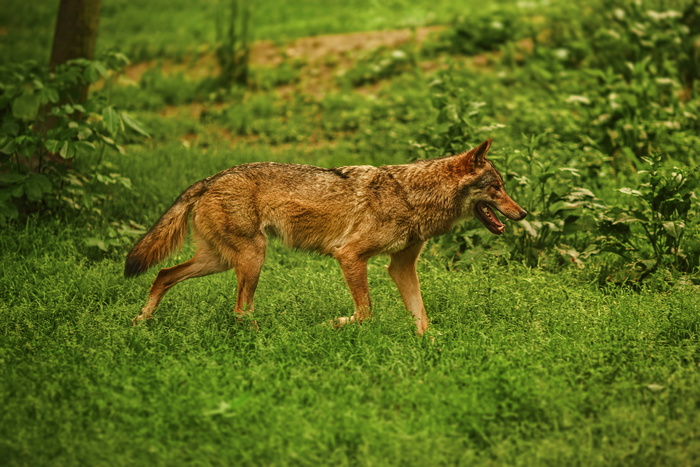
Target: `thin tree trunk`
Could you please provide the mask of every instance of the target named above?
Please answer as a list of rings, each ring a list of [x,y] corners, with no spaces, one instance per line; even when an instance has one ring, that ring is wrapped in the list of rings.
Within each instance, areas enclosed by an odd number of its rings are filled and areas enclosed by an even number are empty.
[[[94,55],[98,29],[101,0],[60,0],[49,66],[52,71],[62,64],[72,59],[81,58],[92,59]],[[55,163],[71,168],[72,164],[72,158],[67,160],[55,154],[47,154],[43,151],[39,151],[30,161],[29,165],[34,170],[41,172],[44,158],[47,157]],[[50,115],[51,103],[41,109],[40,118],[36,130],[46,137],[47,132],[56,126],[58,121],[56,117]],[[70,103],[75,104],[84,103],[87,99],[89,86],[77,85],[72,89],[68,91],[62,103]],[[82,118],[79,113],[74,118]]]
[[[80,58],[92,59],[94,55],[98,29],[101,0],[61,0],[57,18],[50,61],[51,70],[71,59]],[[88,87],[82,86],[72,91],[70,97],[77,103],[86,102]]]

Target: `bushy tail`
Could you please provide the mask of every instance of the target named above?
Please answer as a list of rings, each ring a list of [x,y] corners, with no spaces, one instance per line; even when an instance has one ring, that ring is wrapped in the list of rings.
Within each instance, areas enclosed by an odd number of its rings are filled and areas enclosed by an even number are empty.
[[[209,180],[205,179],[191,186],[179,196],[175,202],[159,219],[146,235],[140,239],[127,255],[124,273],[125,277],[131,277],[143,273],[155,264],[163,260],[182,245],[186,239],[189,214],[195,203],[207,189]]]

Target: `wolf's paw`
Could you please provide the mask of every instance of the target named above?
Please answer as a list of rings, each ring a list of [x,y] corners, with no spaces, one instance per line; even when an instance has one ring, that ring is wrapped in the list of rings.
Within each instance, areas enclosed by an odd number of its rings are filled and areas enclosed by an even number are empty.
[[[260,331],[260,328],[258,324],[257,320],[253,319],[252,313],[248,312],[234,312],[235,318],[238,324],[243,325],[247,324],[249,329],[253,331]]]
[[[149,320],[153,318],[152,314],[146,314],[142,313],[132,319],[132,326],[136,326],[137,325],[141,322],[145,320]]]
[[[257,321],[258,320],[250,319],[245,319],[247,318],[241,319],[240,318],[237,320],[240,325],[247,325],[247,328],[251,331],[260,331],[260,327]]]
[[[340,317],[334,319],[330,321],[330,325],[335,328],[338,329],[346,325],[346,324],[354,322],[356,320],[352,317]]]

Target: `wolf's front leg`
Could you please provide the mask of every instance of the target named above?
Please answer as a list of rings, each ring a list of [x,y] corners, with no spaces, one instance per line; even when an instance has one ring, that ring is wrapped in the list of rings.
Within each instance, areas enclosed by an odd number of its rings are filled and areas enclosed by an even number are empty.
[[[360,323],[364,320],[372,317],[368,282],[367,277],[367,260],[359,258],[356,254],[349,254],[338,254],[335,258],[339,261],[340,266],[353,298],[355,308],[352,316],[338,318],[332,323],[336,327],[340,327],[346,324],[356,322]]]
[[[409,311],[413,314],[418,334],[422,335],[428,327],[429,323],[427,315],[422,298],[416,270],[416,264],[421,251],[425,243],[421,242],[410,246],[401,251],[391,255],[391,262],[388,268],[389,273],[396,285],[401,295],[406,308]]]

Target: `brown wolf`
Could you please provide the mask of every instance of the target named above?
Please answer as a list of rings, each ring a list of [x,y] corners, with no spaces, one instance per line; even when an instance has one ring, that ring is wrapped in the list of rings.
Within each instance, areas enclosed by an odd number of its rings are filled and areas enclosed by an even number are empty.
[[[129,277],[142,273],[181,246],[187,235],[188,218],[191,214],[197,250],[193,258],[181,264],[160,270],[151,287],[147,302],[133,323],[150,318],[164,294],[174,285],[186,279],[234,269],[238,280],[237,299],[234,312],[240,316],[253,311],[253,298],[265,256],[268,235],[276,236],[289,247],[311,250],[334,257],[339,263],[354,300],[354,315],[334,320],[337,326],[371,317],[370,297],[367,279],[367,262],[373,256],[383,253],[390,255],[389,274],[397,286],[406,307],[414,316],[419,335],[429,327],[415,268],[419,255],[428,238],[447,232],[457,220],[475,216],[494,234],[501,235],[506,229],[494,213],[495,209],[511,220],[522,220],[527,213],[505,193],[502,176],[485,156],[491,145],[490,139],[470,151],[454,156],[390,166],[352,166],[327,169],[304,165],[273,163],[249,163],[230,168],[196,183],[183,192],[152,228],[132,249],[126,258],[125,276]]]

